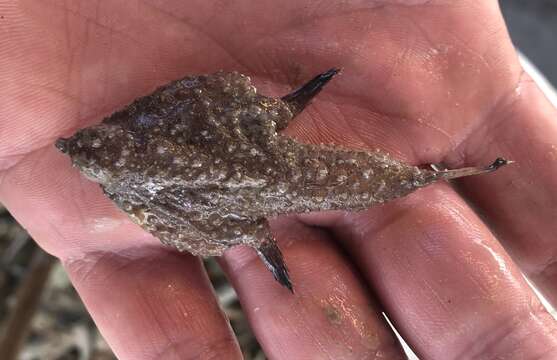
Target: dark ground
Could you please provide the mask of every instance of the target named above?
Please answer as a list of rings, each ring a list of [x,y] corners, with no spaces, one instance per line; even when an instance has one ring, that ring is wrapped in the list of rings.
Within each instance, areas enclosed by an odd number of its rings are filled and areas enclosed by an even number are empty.
[[[59,360],[65,359],[102,360],[115,359],[97,331],[59,264],[40,251],[5,210],[0,207],[0,360],[18,359]],[[557,0],[501,0],[500,3],[515,45],[544,73],[553,85],[557,85],[557,68],[554,64],[557,53]],[[251,332],[232,289],[228,286],[224,277],[214,262],[207,265],[218,296],[236,331],[247,360],[265,358]],[[16,346],[18,342],[23,343],[21,347]]]

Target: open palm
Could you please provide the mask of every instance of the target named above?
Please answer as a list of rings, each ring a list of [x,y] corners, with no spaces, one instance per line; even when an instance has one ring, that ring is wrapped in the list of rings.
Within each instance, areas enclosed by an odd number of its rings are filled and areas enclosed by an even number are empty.
[[[159,85],[188,74],[235,70],[251,75],[262,94],[283,95],[316,74],[333,66],[344,70],[285,132],[305,142],[325,142],[363,149],[381,148],[414,164],[443,162],[450,167],[485,164],[500,155],[518,162],[498,173],[458,182],[458,189],[441,183],[389,204],[359,213],[334,212],[276,219],[271,222],[287,261],[297,290],[294,296],[280,287],[248,248],[231,249],[222,261],[262,346],[270,358],[404,358],[380,311],[385,311],[419,355],[425,358],[554,358],[557,327],[522,278],[519,267],[553,300],[557,300],[556,270],[557,160],[557,114],[521,70],[495,1],[389,0],[334,2],[304,1],[102,1],[8,0],[0,3],[0,199],[45,249],[60,258],[106,339],[121,359],[182,358],[240,358],[237,343],[217,303],[199,259],[171,251],[130,222],[102,193],[97,185],[84,179],[53,146],[55,139],[73,133]]]

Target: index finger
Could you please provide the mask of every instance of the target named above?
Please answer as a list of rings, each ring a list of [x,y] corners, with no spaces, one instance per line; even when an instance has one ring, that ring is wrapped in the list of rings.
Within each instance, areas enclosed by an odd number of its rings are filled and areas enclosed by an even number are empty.
[[[234,335],[214,296],[212,287],[199,260],[190,255],[167,251],[158,241],[130,222],[101,192],[97,185],[82,178],[77,171],[69,166],[69,160],[50,146],[40,152],[31,153],[8,171],[0,185],[0,200],[43,248],[61,259],[74,285],[106,340],[120,359],[185,358],[220,358],[241,359],[241,354]]]

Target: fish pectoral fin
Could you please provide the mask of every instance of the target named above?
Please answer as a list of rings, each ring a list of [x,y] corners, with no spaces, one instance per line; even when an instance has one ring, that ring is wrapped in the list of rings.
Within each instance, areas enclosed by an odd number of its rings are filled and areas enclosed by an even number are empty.
[[[300,113],[309,103],[322,89],[341,69],[333,68],[316,76],[301,87],[293,92],[282,97],[281,100],[288,104],[294,116]]]
[[[269,234],[266,239],[256,250],[259,256],[266,266],[271,272],[276,280],[283,286],[293,293],[293,287],[288,270],[283,255],[276,242],[269,230]]]

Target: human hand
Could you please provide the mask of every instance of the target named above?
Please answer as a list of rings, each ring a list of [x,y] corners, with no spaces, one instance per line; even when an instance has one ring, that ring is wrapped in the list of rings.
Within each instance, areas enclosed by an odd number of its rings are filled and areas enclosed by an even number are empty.
[[[163,248],[158,241],[134,225],[102,194],[98,186],[84,179],[53,146],[55,139],[99,120],[122,105],[164,83],[186,75],[225,69],[251,74],[261,93],[281,96],[320,71],[337,65],[345,69],[285,132],[307,142],[330,142],[361,149],[383,148],[395,156],[415,164],[444,162],[450,167],[484,164],[501,155],[518,162],[498,173],[459,181],[456,188],[438,183],[395,202],[360,213],[334,212],[276,219],[272,222],[296,287],[295,296],[279,286],[249,249],[231,249],[222,262],[238,293],[251,324],[267,355],[273,358],[403,358],[403,354],[381,316],[383,309],[422,358],[553,358],[556,323],[542,307],[519,273],[520,267],[553,301],[557,301],[554,270],[557,197],[557,136],[556,113],[521,70],[495,1],[435,1],[403,0],[330,3],[304,1],[278,2],[157,1],[119,2],[13,0],[0,5],[1,114],[0,131],[0,199],[46,250],[60,258],[103,334],[119,358],[240,358],[238,347],[198,259]]]

